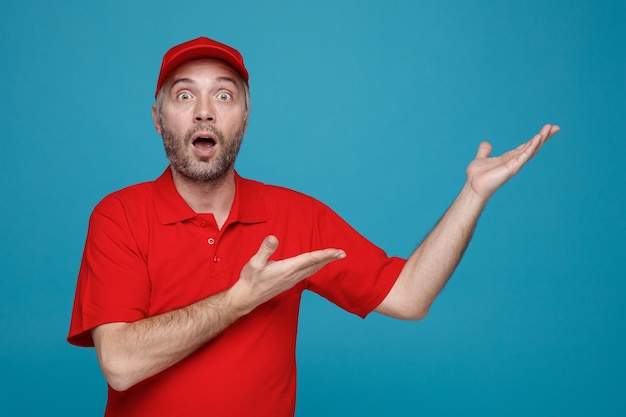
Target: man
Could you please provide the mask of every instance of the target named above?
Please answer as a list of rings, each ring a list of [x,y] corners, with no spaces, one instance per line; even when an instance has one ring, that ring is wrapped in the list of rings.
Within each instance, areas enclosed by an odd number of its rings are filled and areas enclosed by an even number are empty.
[[[407,260],[387,257],[383,251],[371,244],[322,203],[293,191],[244,179],[234,171],[234,164],[249,118],[248,74],[241,56],[235,49],[204,37],[175,46],[165,54],[157,83],[153,113],[155,129],[161,134],[170,165],[156,181],[135,185],[105,197],[92,212],[81,266],[68,341],[78,346],[94,346],[109,389],[107,416],[291,416],[295,410],[295,344],[300,297],[305,288],[316,292],[345,309],[363,317],[373,311],[401,319],[422,319],[461,259],[481,211],[494,191],[515,174],[559,128],[548,124],[528,142],[499,157],[490,158],[491,146],[483,142],[468,169],[465,187],[429,235]]]

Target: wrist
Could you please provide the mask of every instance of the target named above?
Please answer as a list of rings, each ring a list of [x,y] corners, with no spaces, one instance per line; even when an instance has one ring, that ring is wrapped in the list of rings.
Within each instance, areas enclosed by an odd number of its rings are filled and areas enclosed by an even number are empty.
[[[235,283],[235,284],[223,292],[221,294],[224,305],[228,310],[232,311],[235,316],[240,317],[244,316],[250,313],[256,306],[250,301],[250,297],[246,296],[249,292],[244,282],[239,278]]]
[[[475,212],[481,212],[487,204],[491,196],[485,196],[478,193],[472,186],[471,182],[467,181],[464,185],[454,202],[463,207],[464,211]]]

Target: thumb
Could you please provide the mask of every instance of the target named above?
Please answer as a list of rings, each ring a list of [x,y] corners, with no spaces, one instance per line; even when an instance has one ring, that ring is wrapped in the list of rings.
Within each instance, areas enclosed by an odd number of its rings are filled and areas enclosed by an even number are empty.
[[[278,246],[278,239],[272,235],[268,235],[263,241],[259,249],[253,258],[255,262],[258,262],[258,266],[261,267],[265,266],[269,258],[276,250]]]
[[[492,147],[490,143],[485,141],[484,141],[480,143],[476,157],[477,158],[488,158],[492,151]]]

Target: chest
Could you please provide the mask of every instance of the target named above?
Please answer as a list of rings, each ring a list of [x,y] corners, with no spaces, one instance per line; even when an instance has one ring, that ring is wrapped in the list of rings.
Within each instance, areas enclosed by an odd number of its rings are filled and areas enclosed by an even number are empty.
[[[156,314],[184,306],[227,289],[236,282],[243,267],[258,250],[264,238],[271,233],[279,238],[279,248],[271,259],[278,260],[309,250],[310,237],[309,233],[299,231],[297,227],[291,226],[284,222],[267,222],[247,224],[239,223],[230,224],[222,229],[217,228],[211,215],[201,215],[193,219],[169,225],[159,225],[150,231],[149,238],[146,247],[146,257],[150,288],[150,314]]]

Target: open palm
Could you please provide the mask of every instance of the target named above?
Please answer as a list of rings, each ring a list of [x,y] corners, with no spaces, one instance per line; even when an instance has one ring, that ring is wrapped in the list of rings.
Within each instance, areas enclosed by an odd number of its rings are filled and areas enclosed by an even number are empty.
[[[532,139],[512,150],[496,157],[490,157],[492,150],[492,146],[487,142],[482,142],[479,147],[476,157],[469,165],[466,170],[468,183],[474,192],[483,199],[487,199],[501,186],[518,172],[539,150],[547,140],[553,136],[560,130],[559,126],[546,124]]]

